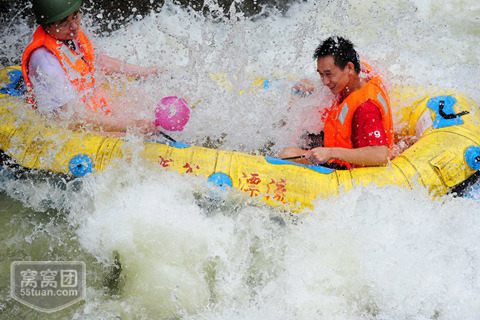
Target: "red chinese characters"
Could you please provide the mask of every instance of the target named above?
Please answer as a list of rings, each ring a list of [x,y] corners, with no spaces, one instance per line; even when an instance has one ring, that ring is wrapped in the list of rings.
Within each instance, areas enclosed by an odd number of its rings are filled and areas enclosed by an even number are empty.
[[[268,196],[264,197],[268,200],[272,199],[279,202],[286,203],[285,196],[286,190],[287,192],[286,184],[286,180],[281,178],[278,182],[272,179],[270,180],[272,181],[267,184],[267,192]]]
[[[194,170],[197,170],[201,168],[197,165],[195,164],[189,165],[191,164],[187,163],[182,167],[187,169],[185,173],[194,173]]]
[[[173,160],[171,159],[166,159],[161,156],[160,157],[159,155],[160,161],[157,162],[163,167],[170,167],[170,166],[173,162]]]
[[[259,174],[255,173],[251,173],[249,177],[244,171],[241,178],[239,178],[239,189],[250,194],[250,196],[257,196],[259,195],[259,191],[258,186],[262,180],[259,178]]]

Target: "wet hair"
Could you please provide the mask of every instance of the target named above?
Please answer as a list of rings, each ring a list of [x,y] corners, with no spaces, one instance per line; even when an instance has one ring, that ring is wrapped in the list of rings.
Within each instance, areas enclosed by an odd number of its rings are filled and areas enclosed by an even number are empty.
[[[336,37],[330,37],[322,42],[316,49],[313,57],[317,60],[321,58],[329,56],[333,56],[335,65],[336,65],[343,70],[349,62],[352,62],[354,66],[355,72],[360,73],[360,62],[358,54],[355,50],[353,44],[348,40],[344,38],[335,36]]]

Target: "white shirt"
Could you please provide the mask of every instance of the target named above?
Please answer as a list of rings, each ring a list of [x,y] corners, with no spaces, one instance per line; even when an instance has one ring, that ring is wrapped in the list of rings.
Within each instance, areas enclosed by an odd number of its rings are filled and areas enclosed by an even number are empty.
[[[77,91],[69,79],[60,62],[54,54],[50,50],[45,47],[39,47],[31,53],[28,68],[28,75],[32,84],[38,111],[44,113],[48,113],[53,111],[73,100],[77,98]]]

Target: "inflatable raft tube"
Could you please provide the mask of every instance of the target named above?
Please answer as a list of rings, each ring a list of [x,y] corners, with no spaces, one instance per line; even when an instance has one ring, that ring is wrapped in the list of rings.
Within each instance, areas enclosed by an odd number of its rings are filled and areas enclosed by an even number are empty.
[[[472,176],[480,167],[480,110],[473,100],[456,91],[444,91],[429,95],[422,94],[423,89],[405,88],[392,91],[392,107],[403,125],[397,129],[397,136],[415,135],[420,136],[419,140],[384,167],[366,167],[349,170],[334,170],[319,166],[306,166],[279,159],[200,147],[186,144],[160,141],[144,142],[143,148],[122,139],[93,134],[71,131],[48,122],[25,103],[16,83],[18,67],[9,67],[0,70],[0,149],[18,164],[26,168],[67,174],[77,178],[116,166],[120,159],[127,159],[135,153],[158,166],[185,174],[203,176],[214,183],[235,188],[272,205],[288,207],[296,212],[310,206],[318,197],[328,197],[343,191],[373,183],[380,185],[398,185],[408,188],[418,185],[425,186],[433,197],[445,194]],[[419,123],[426,118],[429,127],[419,132]]]

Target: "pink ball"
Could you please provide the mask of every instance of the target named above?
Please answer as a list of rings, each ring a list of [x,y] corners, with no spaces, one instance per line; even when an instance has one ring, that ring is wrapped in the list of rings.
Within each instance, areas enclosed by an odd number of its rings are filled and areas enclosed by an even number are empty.
[[[161,100],[156,109],[156,116],[155,125],[160,126],[164,129],[168,131],[182,131],[184,127],[189,120],[190,110],[186,101],[182,98],[175,96],[169,96],[171,97],[166,97]]]

